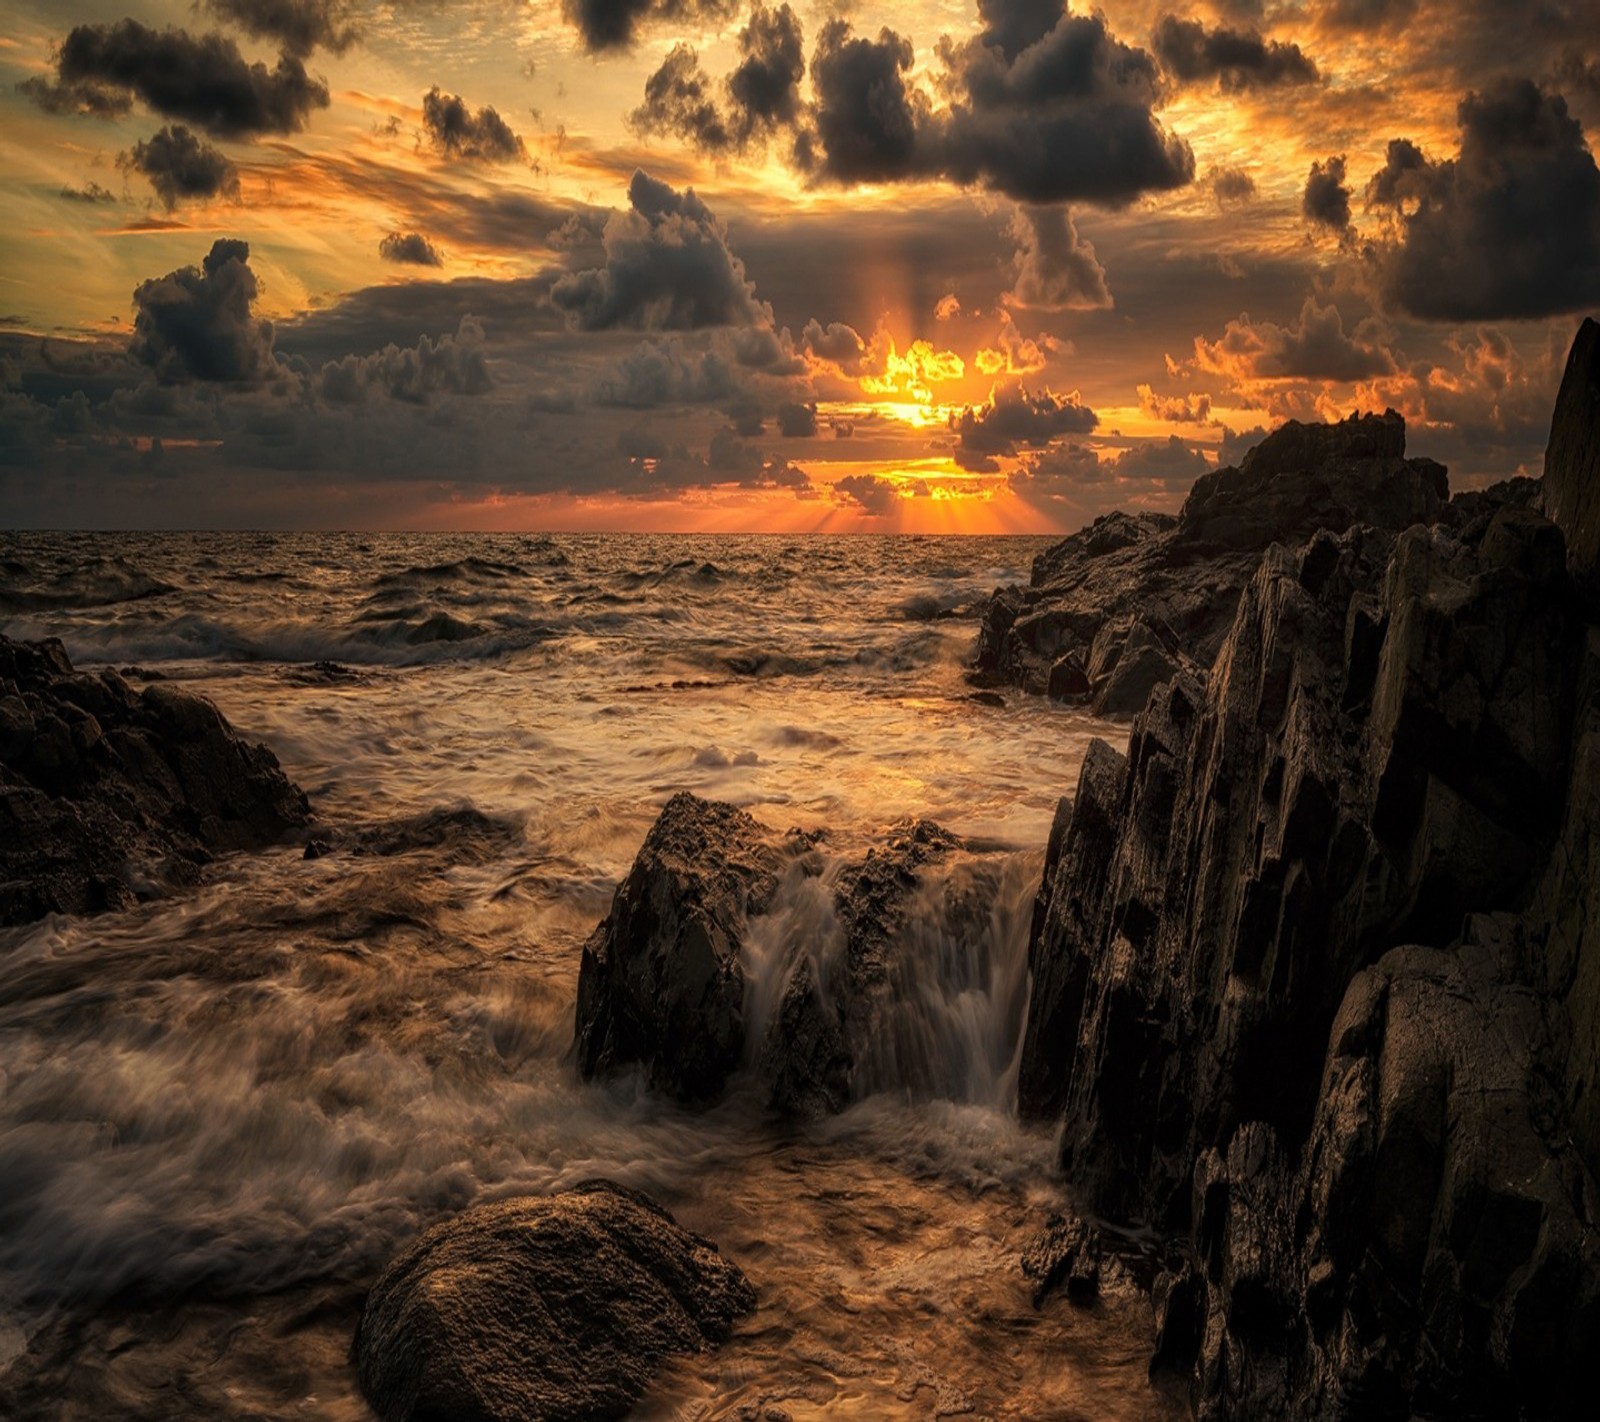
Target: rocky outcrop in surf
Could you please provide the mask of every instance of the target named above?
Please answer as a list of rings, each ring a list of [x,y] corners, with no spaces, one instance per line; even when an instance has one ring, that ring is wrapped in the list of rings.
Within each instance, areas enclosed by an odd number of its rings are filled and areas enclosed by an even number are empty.
[[[927,821],[909,825],[862,854],[833,853],[818,834],[773,832],[737,808],[680,792],[667,803],[615,896],[610,912],[584,946],[578,987],[575,1050],[579,1070],[586,1078],[637,1067],[657,1089],[689,1101],[714,1099],[741,1073],[753,1078],[773,1110],[803,1117],[837,1112],[862,1093],[888,1087],[958,1098],[997,1088],[1010,1060],[1024,992],[1020,919],[1013,935],[1005,923],[1006,871],[996,855],[970,854],[960,840]],[[1014,964],[1000,948],[1009,935],[1018,939]]]
[[[52,912],[84,914],[122,906],[196,880],[202,867],[217,853],[264,847],[308,824],[306,796],[287,779],[269,749],[243,741],[209,702],[158,684],[137,692],[115,671],[75,672],[59,640],[20,643],[0,636],[0,924],[22,923]]]
[[[1152,688],[1184,671],[1201,672],[1213,662],[1233,621],[1238,601],[1269,545],[1298,544],[1320,530],[1342,532],[1359,524],[1395,531],[1439,519],[1448,501],[1446,470],[1429,459],[1406,459],[1404,420],[1391,410],[1330,425],[1286,424],[1246,454],[1238,467],[1224,467],[1197,479],[1178,516],[1110,513],[1036,557],[1028,587],[1001,589],[983,614],[975,673],[981,680],[1013,684],[1060,700],[1088,702],[1098,714],[1131,716],[1142,709]]]
[[[1600,862],[1600,630],[1579,591],[1598,570],[1581,521],[1595,476],[1583,430],[1600,439],[1587,398],[1600,371],[1598,329],[1585,322],[1555,417],[1542,495],[1554,521],[1532,508],[1528,480],[1469,497],[1400,533],[1359,525],[1267,551],[1248,581],[1206,678],[1177,671],[1134,721],[1125,755],[1099,743],[1085,759],[1075,799],[1057,823],[1030,950],[1034,979],[1019,1090],[1023,1110],[1061,1122],[1061,1167],[1100,1218],[1176,1231],[1183,1259],[1157,1286],[1158,1363],[1187,1375],[1200,1417],[1577,1416],[1600,1332]]]
[[[476,1207],[427,1231],[388,1268],[368,1295],[352,1350],[361,1388],[381,1422],[420,1422],[447,1418],[465,1422],[569,1422],[625,1416],[669,1357],[706,1351],[728,1338],[737,1320],[755,1309],[756,1295],[746,1277],[707,1240],[683,1230],[664,1209],[643,1194],[600,1180],[548,1198],[515,1198]]]

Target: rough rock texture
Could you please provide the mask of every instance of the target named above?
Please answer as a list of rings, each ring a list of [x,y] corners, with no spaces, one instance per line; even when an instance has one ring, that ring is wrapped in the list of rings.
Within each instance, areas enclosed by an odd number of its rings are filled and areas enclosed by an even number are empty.
[[[283,839],[310,819],[306,797],[285,777],[269,749],[243,741],[208,701],[158,685],[137,693],[115,671],[75,672],[59,640],[25,644],[0,637],[0,924],[25,922],[51,912],[84,914],[129,904],[170,887],[194,882],[202,866],[217,852],[259,847]]]
[[[735,1321],[755,1308],[755,1293],[742,1273],[708,1241],[687,1232],[648,1197],[606,1182],[594,1182],[549,1198],[517,1198],[474,1208],[429,1230],[384,1272],[368,1297],[352,1348],[361,1388],[382,1422],[569,1422],[625,1416],[668,1356],[703,1351],[728,1338]]]
[[[1269,551],[1241,596],[1233,625],[1204,684],[1182,673],[1158,689],[1133,725],[1126,755],[1098,746],[1085,760],[1076,798],[1053,834],[1031,950],[1034,984],[1019,1087],[1023,1110],[1062,1119],[1061,1160],[1086,1206],[1112,1222],[1152,1221],[1186,1240],[1186,1256],[1156,1288],[1157,1364],[1187,1373],[1198,1414],[1216,1418],[1587,1416],[1600,1297],[1600,640],[1569,573],[1565,530],[1534,511],[1526,481],[1510,481],[1397,535],[1362,527]]]
[[[589,1077],[632,1064],[644,1064],[653,1086],[691,1100],[720,1093],[743,1055],[745,983],[741,954],[745,921],[765,908],[794,849],[734,806],[707,801],[685,792],[672,797],[647,836],[607,915],[583,948],[578,987],[576,1050],[580,1072]]]
[[[1543,485],[1545,510],[1566,534],[1569,563],[1573,576],[1592,601],[1600,596],[1600,323],[1588,318],[1582,324],[1570,352],[1554,414],[1546,453]]]
[[[1038,556],[1028,589],[1003,589],[992,598],[979,632],[978,675],[1066,700],[1088,700],[1098,714],[1132,715],[1142,708],[1152,687],[1182,671],[1201,672],[1212,663],[1233,620],[1239,596],[1270,544],[1299,544],[1319,530],[1344,531],[1359,523],[1394,531],[1439,519],[1449,496],[1444,468],[1430,460],[1404,458],[1405,422],[1392,411],[1328,425],[1286,424],[1245,455],[1241,463],[1200,477],[1178,516],[1109,514]]]
[[[785,1114],[816,1115],[844,1109],[859,1074],[870,1069],[884,1015],[893,1004],[901,923],[923,867],[957,849],[960,842],[931,823],[917,823],[860,857],[829,868],[815,848],[816,836],[774,833],[734,807],[681,793],[671,799],[647,837],[608,914],[584,947],[578,990],[576,1048],[580,1072],[591,1077],[632,1065],[643,1066],[653,1086],[692,1101],[717,1096],[742,1066],[751,1065],[774,1108]],[[814,880],[813,906],[823,912],[793,943],[768,943],[766,952],[790,955],[758,967],[750,946],[751,923],[771,911],[781,886],[789,885],[791,910],[800,902],[794,884]],[[775,994],[769,1015],[755,1001],[760,977]]]

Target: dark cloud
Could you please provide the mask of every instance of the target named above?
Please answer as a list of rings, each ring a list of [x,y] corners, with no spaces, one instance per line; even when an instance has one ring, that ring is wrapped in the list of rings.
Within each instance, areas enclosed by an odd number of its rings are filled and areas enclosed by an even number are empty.
[[[729,248],[724,227],[690,188],[682,193],[638,170],[629,185],[630,211],[613,211],[604,229],[604,266],[566,273],[551,287],[551,300],[579,329],[598,330],[627,327],[655,330],[689,330],[716,326],[771,325],[771,312],[756,298],[741,261]]]
[[[1069,211],[1063,207],[1019,207],[1012,216],[1010,230],[1018,245],[1014,266],[1014,285],[1005,299],[1016,305],[1053,311],[1104,309],[1113,305],[1105,274],[1092,244],[1080,237]]]
[[[562,14],[578,31],[586,48],[592,52],[626,48],[632,44],[639,28],[647,20],[701,21],[708,23],[727,19],[737,7],[737,0],[562,0]]]
[[[875,474],[846,475],[834,482],[831,489],[837,502],[853,504],[871,517],[884,517],[893,511],[899,499],[898,487],[891,481]]]
[[[1222,167],[1211,170],[1210,181],[1213,193],[1219,207],[1225,209],[1242,205],[1250,201],[1256,195],[1257,185],[1249,173],[1242,169]]]
[[[379,254],[382,259],[395,264],[437,267],[442,266],[442,256],[434,244],[423,234],[415,232],[391,232],[382,238],[379,245]]]
[[[241,240],[218,239],[199,267],[186,267],[143,283],[133,292],[137,318],[128,354],[151,369],[164,381],[251,382],[271,377],[280,371],[273,352],[273,323],[254,317],[251,307],[259,291],[255,275],[249,265],[249,245]]]
[[[205,0],[206,7],[219,17],[234,24],[256,38],[276,42],[286,54],[304,58],[320,47],[340,54],[359,38],[353,20],[354,0]]]
[[[1103,16],[1066,15],[1061,4],[1043,5],[1036,0],[992,0],[985,10],[986,31],[962,44],[941,44],[949,106],[938,110],[907,79],[915,57],[910,41],[885,28],[875,41],[855,36],[847,22],[836,18],[823,27],[811,61],[816,133],[803,135],[796,156],[816,177],[839,183],[877,182],[942,176],[964,185],[981,185],[1026,203],[1079,200],[1122,206],[1144,192],[1178,187],[1193,179],[1193,157],[1187,145],[1164,131],[1152,112],[1159,88],[1152,56],[1111,37]]]
[[[1351,194],[1346,182],[1346,159],[1340,155],[1331,157],[1324,162],[1314,162],[1309,172],[1302,199],[1302,214],[1313,223],[1342,234],[1348,230],[1351,220]]]
[[[1200,21],[1186,20],[1168,13],[1159,20],[1152,35],[1152,46],[1167,73],[1184,85],[1217,81],[1224,92],[1233,93],[1257,88],[1314,83],[1320,78],[1316,65],[1296,45],[1264,40],[1255,30],[1233,30],[1221,27],[1208,32]]]
[[[1524,79],[1506,79],[1466,98],[1457,109],[1462,141],[1457,158],[1432,162],[1410,143],[1391,144],[1386,163],[1369,185],[1369,203],[1394,209],[1392,234],[1368,247],[1367,258],[1379,295],[1389,307],[1422,319],[1446,321],[1533,318],[1578,310],[1600,302],[1600,170],[1563,98]]]
[[[82,188],[75,188],[68,186],[62,188],[59,193],[60,198],[75,202],[91,204],[111,203],[117,200],[115,194],[92,180]]]
[[[687,405],[720,405],[741,395],[741,387],[730,362],[716,350],[692,351],[677,337],[644,342],[601,375],[593,394],[600,404],[625,408],[642,409]]]
[[[492,163],[526,160],[527,154],[523,140],[515,134],[492,106],[485,106],[474,113],[461,97],[444,93],[436,84],[422,99],[423,123],[434,145],[441,151],[455,158]]]
[[[1034,395],[1019,383],[998,387],[984,406],[967,408],[950,418],[950,426],[958,436],[957,462],[971,471],[986,472],[995,469],[994,456],[1014,454],[1019,445],[1041,447],[1063,436],[1090,433],[1099,423],[1096,412],[1080,402],[1076,393],[1060,397],[1045,389]]]
[[[1196,477],[1208,471],[1211,467],[1199,448],[1187,444],[1176,436],[1170,436],[1165,440],[1152,440],[1129,446],[1112,463],[1112,473],[1121,480],[1139,480],[1187,489]]]
[[[162,128],[149,139],[137,143],[119,158],[119,167],[144,175],[169,212],[184,201],[205,201],[218,197],[239,198],[240,190],[237,170],[227,155],[179,123]]]
[[[646,82],[644,103],[630,115],[630,124],[640,132],[673,134],[713,154],[745,149],[798,122],[802,113],[799,86],[805,72],[802,26],[787,3],[773,10],[757,3],[739,37],[741,60],[720,86],[701,69],[695,49],[684,43],[677,44]]]
[[[825,327],[813,318],[803,329],[801,339],[806,352],[816,359],[828,362],[848,376],[862,374],[870,350],[868,344],[854,328],[844,323],[834,322]]]
[[[1418,7],[1418,0],[1322,0],[1317,12],[1319,18],[1335,27],[1361,30],[1367,32],[1390,28],[1411,17]]]
[[[778,406],[777,421],[780,433],[785,437],[796,438],[811,438],[816,436],[818,427],[816,403],[786,402]]]
[[[217,34],[194,36],[176,28],[157,32],[128,18],[115,25],[81,25],[72,30],[57,53],[54,81],[31,80],[22,87],[45,109],[112,116],[128,111],[134,97],[161,115],[193,124],[216,136],[237,138],[264,133],[290,133],[303,128],[313,110],[327,107],[330,95],[325,84],[309,76],[301,60],[288,54],[281,55],[274,69],[245,60],[232,40]]]
[[[493,386],[483,348],[483,327],[474,318],[464,318],[454,336],[447,335],[434,340],[424,335],[415,347],[388,346],[367,356],[350,356],[324,366],[317,376],[317,391],[330,403],[345,405],[355,404],[375,395],[415,404],[425,404],[434,395],[444,393],[474,396],[488,392]]]

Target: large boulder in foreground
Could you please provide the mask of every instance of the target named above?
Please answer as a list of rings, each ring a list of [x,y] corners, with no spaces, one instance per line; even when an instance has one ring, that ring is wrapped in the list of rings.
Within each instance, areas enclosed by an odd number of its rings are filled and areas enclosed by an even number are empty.
[[[1432,460],[1405,458],[1405,421],[1391,410],[1381,415],[1357,415],[1336,424],[1287,423],[1246,454],[1237,467],[1222,467],[1197,479],[1178,516],[1111,513],[1038,555],[1027,589],[1003,589],[990,601],[979,636],[977,674],[1065,700],[1086,701],[1099,715],[1132,715],[1142,708],[1152,687],[1181,673],[1204,673],[1220,651],[1241,596],[1268,546],[1298,546],[1320,530],[1341,533],[1361,523],[1391,532],[1444,517],[1449,503],[1446,470]]]
[[[427,1231],[383,1273],[367,1299],[352,1349],[361,1389],[382,1422],[581,1422],[625,1416],[668,1357],[705,1351],[728,1338],[736,1321],[755,1308],[755,1292],[745,1277],[711,1242],[684,1230],[649,1197],[607,1182],[593,1182],[548,1198],[515,1198],[474,1208]]]
[[[16,642],[0,636],[0,924],[22,923],[52,912],[84,914],[122,906],[197,879],[201,868],[218,852],[265,847],[304,826],[311,816],[304,794],[287,779],[269,749],[243,741],[209,702],[156,684],[136,693],[115,671],[75,672],[60,641]]]
[[[1570,352],[1554,414],[1545,457],[1543,486],[1545,511],[1562,529],[1566,538],[1569,565],[1576,581],[1594,599],[1600,596],[1600,323],[1588,318],[1582,324]]]

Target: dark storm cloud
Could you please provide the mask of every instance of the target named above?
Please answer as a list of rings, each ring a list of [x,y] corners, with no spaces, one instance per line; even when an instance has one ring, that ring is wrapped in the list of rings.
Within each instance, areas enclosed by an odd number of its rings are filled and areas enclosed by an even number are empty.
[[[1091,244],[1081,238],[1067,209],[1058,207],[1019,207],[1011,218],[1010,231],[1019,244],[1014,264],[1015,282],[1006,299],[1015,305],[1052,311],[1102,309],[1113,304],[1104,271]]]
[[[793,438],[811,438],[816,436],[818,429],[816,402],[805,403],[787,402],[779,405],[777,412],[777,420],[779,431],[783,436]]]
[[[120,156],[119,167],[144,175],[169,212],[184,201],[204,201],[221,196],[238,199],[240,191],[238,174],[231,160],[216,147],[204,141],[182,124],[173,124],[165,127]]]
[[[876,40],[855,37],[848,22],[834,18],[823,27],[811,60],[811,75],[817,102],[816,127],[821,148],[820,171],[838,182],[885,181],[914,175],[919,125],[925,124],[927,105],[909,88],[905,78],[915,58],[911,43],[885,28]]]
[[[1239,168],[1218,168],[1213,170],[1210,176],[1211,187],[1218,206],[1225,209],[1247,203],[1256,195],[1257,185],[1248,172]]]
[[[717,351],[690,351],[677,337],[644,342],[600,376],[594,391],[595,400],[604,405],[640,409],[687,405],[716,405],[729,401],[741,393],[732,365]]]
[[[896,484],[875,474],[846,475],[833,483],[832,490],[837,501],[856,505],[870,517],[882,517],[892,512],[899,498]]]
[[[528,158],[523,140],[515,134],[492,106],[485,106],[474,113],[462,98],[445,93],[436,85],[422,98],[423,125],[437,148],[452,157],[489,163],[501,163]]]
[[[220,18],[233,23],[255,38],[275,42],[288,54],[304,59],[318,47],[341,53],[359,38],[352,20],[353,0],[205,0],[206,7]]]
[[[1019,445],[1041,447],[1062,436],[1088,433],[1099,424],[1097,413],[1081,403],[1076,394],[1058,397],[1047,389],[1034,395],[1021,383],[998,388],[985,406],[967,408],[950,418],[950,427],[958,435],[957,463],[974,472],[986,472],[996,468],[992,456],[1013,454]]]
[[[114,25],[81,25],[72,30],[56,55],[56,79],[28,81],[22,88],[45,109],[109,116],[127,112],[134,97],[159,114],[199,126],[215,136],[236,138],[267,133],[290,133],[303,128],[313,110],[329,105],[327,85],[309,76],[301,60],[284,53],[273,69],[245,60],[232,40],[217,34],[194,36],[176,28],[156,32],[130,19]]]
[[[1183,85],[1217,81],[1224,92],[1234,93],[1247,90],[1312,83],[1321,78],[1315,64],[1294,44],[1267,41],[1254,30],[1233,30],[1220,27],[1208,32],[1202,23],[1167,14],[1158,21],[1152,36],[1152,45],[1166,72]]]
[[[379,245],[379,254],[383,260],[397,264],[436,267],[443,265],[440,252],[425,235],[415,232],[392,232],[382,238]]]
[[[1346,182],[1346,159],[1341,155],[1331,157],[1324,162],[1314,162],[1309,172],[1302,199],[1302,213],[1310,222],[1342,234],[1349,228],[1351,220],[1351,194]]]
[[[350,356],[324,366],[317,377],[317,389],[324,399],[334,404],[353,405],[373,395],[415,404],[425,404],[435,394],[483,395],[493,387],[483,348],[483,327],[469,316],[463,319],[455,336],[446,335],[435,340],[424,335],[415,347],[388,346],[367,356]]]
[[[1412,144],[1391,144],[1386,164],[1369,187],[1369,201],[1396,208],[1394,239],[1373,244],[1366,254],[1379,292],[1386,305],[1421,319],[1447,321],[1531,318],[1578,310],[1600,302],[1600,170],[1563,98],[1525,79],[1506,79],[1464,99],[1458,110],[1462,144],[1457,158],[1431,162]]]
[[[681,193],[638,170],[629,185],[630,210],[613,212],[604,227],[604,266],[567,273],[551,287],[551,300],[578,328],[591,331],[627,327],[655,330],[689,330],[715,326],[770,325],[771,313],[756,297],[739,258],[731,251],[722,225],[691,188]]]
[[[737,0],[562,0],[563,15],[578,31],[586,48],[592,52],[626,48],[631,45],[641,24],[654,19],[713,22],[727,19],[737,7]]]
[[[801,110],[799,84],[805,73],[802,27],[787,3],[773,10],[757,3],[739,37],[741,61],[722,83],[720,98],[717,85],[700,67],[695,49],[686,44],[675,45],[657,71],[646,82],[644,103],[629,117],[632,125],[643,133],[672,133],[710,153],[746,148],[799,121]]]
[[[241,240],[218,239],[199,268],[186,267],[142,283],[133,293],[137,313],[129,354],[166,381],[249,382],[269,378],[280,371],[273,353],[273,323],[255,318],[251,309],[258,292],[256,277],[249,265],[249,245]]]

